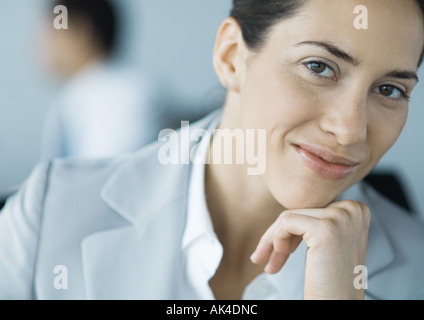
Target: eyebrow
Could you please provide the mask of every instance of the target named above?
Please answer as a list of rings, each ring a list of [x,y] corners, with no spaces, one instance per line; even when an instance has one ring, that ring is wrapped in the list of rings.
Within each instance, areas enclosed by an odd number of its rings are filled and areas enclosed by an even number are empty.
[[[388,77],[403,79],[412,79],[417,81],[418,83],[419,81],[419,79],[417,73],[412,71],[399,71],[395,70],[395,71],[390,72],[385,76]]]
[[[350,64],[354,65],[358,65],[360,62],[347,53],[334,45],[327,42],[315,41],[305,41],[297,44],[295,46],[309,45],[316,46],[320,47],[326,50],[331,54],[345,61]],[[386,77],[389,77],[409,80],[410,79],[416,80],[419,83],[419,79],[417,73],[412,71],[407,71],[395,70],[386,74]]]
[[[309,45],[316,46],[323,48],[333,55],[353,65],[358,65],[360,61],[358,61],[344,51],[337,47],[327,42],[313,41],[306,41],[296,44],[295,46]]]

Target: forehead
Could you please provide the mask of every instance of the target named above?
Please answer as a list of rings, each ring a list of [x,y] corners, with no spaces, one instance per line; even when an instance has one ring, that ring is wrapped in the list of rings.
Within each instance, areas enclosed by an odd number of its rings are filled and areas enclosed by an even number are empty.
[[[424,23],[421,11],[415,0],[362,0],[360,4],[366,8],[368,12],[360,11],[355,13],[355,9],[358,5],[358,1],[352,0],[309,0],[294,17],[286,19],[275,25],[270,35],[271,45],[280,44],[286,46],[293,46],[297,43],[304,41],[323,41],[330,42],[342,48],[360,61],[374,64],[378,62],[390,63],[400,67],[416,68],[419,59],[424,46]],[[368,19],[368,29],[356,29],[354,21],[363,17]]]

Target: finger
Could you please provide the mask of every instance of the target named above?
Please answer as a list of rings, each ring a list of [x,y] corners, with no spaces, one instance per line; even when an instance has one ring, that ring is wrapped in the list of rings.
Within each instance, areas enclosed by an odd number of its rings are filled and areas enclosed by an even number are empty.
[[[342,208],[348,211],[365,210],[363,209],[369,208],[363,203],[358,201],[348,200],[342,200],[344,201],[334,202],[332,203],[327,206],[329,208],[335,207],[340,208]]]
[[[274,251],[273,251],[267,264],[264,270],[267,273],[272,274],[277,272],[283,267],[287,260],[289,256],[289,254],[281,253]]]
[[[294,217],[299,216],[300,221],[308,218],[305,216],[298,215],[295,213],[286,211],[280,215],[280,216],[265,233],[261,238],[257,247],[251,258],[252,262],[258,264],[263,263],[269,260],[273,252],[279,253],[288,257],[297,247],[301,241],[304,230],[301,226],[297,226],[290,220],[297,219]],[[308,217],[311,219],[316,219],[312,217]]]
[[[251,256],[250,258],[252,262],[256,264],[260,264],[266,262],[269,258],[273,251],[273,233],[277,222],[274,222],[267,230],[261,238],[255,250]]]
[[[276,224],[272,231],[272,240],[267,239],[265,241],[272,241],[272,245],[273,251],[267,256],[269,257],[268,262],[265,268],[265,272],[270,273],[276,273],[283,267],[291,253],[295,251],[303,238],[308,232],[312,233],[314,229],[317,229],[320,219],[318,218],[286,211],[279,220],[278,224]]]
[[[273,248],[275,252],[283,254],[289,255],[295,251],[299,245],[302,240],[302,236],[290,234],[290,238],[281,238],[277,233],[274,237],[273,244]]]
[[[361,217],[362,224],[366,226],[369,225],[371,217],[370,210],[368,206],[362,202],[349,200],[343,200],[345,201],[336,202],[329,205],[328,208],[336,208],[341,209],[348,213],[353,217],[358,216],[356,217]]]
[[[337,210],[326,208],[315,208],[313,209],[299,209],[291,210],[290,213],[299,215],[304,216],[316,218],[331,218]]]
[[[265,272],[272,273],[278,272],[284,265],[291,253],[295,251],[303,238],[308,247],[313,247],[315,242],[320,239],[313,235],[319,234],[318,230],[334,225],[334,220],[340,220],[340,218],[354,215],[355,212],[364,212],[369,211],[366,205],[352,201],[342,201],[344,202],[333,203],[326,208],[310,209],[300,209],[287,211],[283,212],[274,224],[269,228],[261,239],[254,253],[251,258],[254,263],[263,263],[267,261]]]

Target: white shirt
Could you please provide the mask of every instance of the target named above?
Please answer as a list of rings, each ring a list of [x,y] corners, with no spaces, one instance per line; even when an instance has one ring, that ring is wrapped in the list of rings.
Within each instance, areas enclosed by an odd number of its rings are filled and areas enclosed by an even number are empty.
[[[214,275],[220,264],[223,254],[223,248],[215,233],[206,201],[205,188],[205,161],[198,163],[193,163],[189,186],[187,220],[182,242],[182,249],[185,259],[185,273],[179,291],[180,299],[209,300],[215,299],[208,282]],[[246,288],[242,298],[247,300],[276,299],[293,299],[293,296],[286,295],[285,291],[290,291],[288,287],[284,288],[285,283],[284,278],[292,274],[293,268],[298,268],[298,264],[304,265],[306,248],[302,243],[289,260],[280,272],[274,275],[263,273],[254,279]],[[196,159],[206,159],[213,130],[218,124],[216,120],[207,130],[209,134],[205,134],[201,140],[196,151]],[[297,299],[304,299],[300,295]]]
[[[105,63],[94,63],[69,80],[56,98],[46,120],[41,147],[41,159],[44,160],[57,157],[67,157],[72,156],[96,158],[113,156],[121,153],[134,151],[157,139],[159,131],[163,128],[162,120],[164,105],[159,99],[159,94],[150,82],[124,67]]]

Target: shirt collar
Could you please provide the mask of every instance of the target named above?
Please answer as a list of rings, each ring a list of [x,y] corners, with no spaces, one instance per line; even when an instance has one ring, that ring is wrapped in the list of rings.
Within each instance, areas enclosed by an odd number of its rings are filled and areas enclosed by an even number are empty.
[[[218,125],[221,117],[217,117],[212,122],[199,139],[201,141],[195,146],[196,150],[192,153],[191,172],[189,186],[187,213],[187,220],[185,229],[182,240],[182,248],[185,249],[197,238],[204,235],[212,239],[216,239],[217,238],[213,228],[213,225],[207,205],[205,191],[205,165],[207,162],[208,153],[211,140],[214,130]]]

